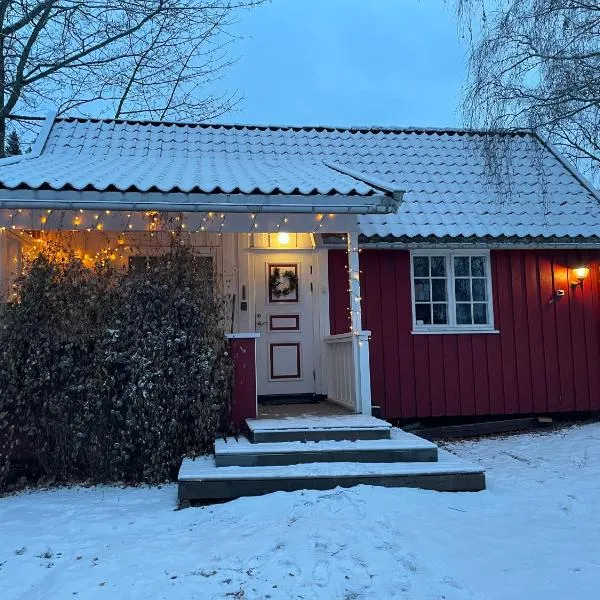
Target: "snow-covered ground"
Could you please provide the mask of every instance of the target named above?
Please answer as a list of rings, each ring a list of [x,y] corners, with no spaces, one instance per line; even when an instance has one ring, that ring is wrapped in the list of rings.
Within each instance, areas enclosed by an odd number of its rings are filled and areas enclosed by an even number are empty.
[[[0,599],[48,600],[65,598],[138,599],[208,599],[216,598],[333,600],[407,598],[419,600],[479,598],[494,599],[594,599],[600,597],[600,423],[551,432],[452,444],[448,448],[463,458],[485,465],[489,490],[477,493],[443,493],[405,489],[387,489],[363,486],[344,491],[280,493],[176,512],[176,486],[140,489],[96,488],[33,492],[0,499]]]

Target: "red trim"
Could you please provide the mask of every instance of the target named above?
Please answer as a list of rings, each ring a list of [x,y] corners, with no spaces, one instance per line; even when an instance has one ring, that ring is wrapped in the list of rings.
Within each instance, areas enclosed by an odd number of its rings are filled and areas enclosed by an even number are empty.
[[[269,315],[269,331],[300,331],[300,316],[297,314],[278,314],[274,315]],[[297,325],[290,327],[273,327],[273,319],[277,319],[282,318],[295,319]]]
[[[233,386],[231,402],[231,422],[239,424],[243,423],[246,418],[255,418],[257,414],[256,364],[255,353],[255,339],[248,339],[239,338],[230,340],[230,347],[234,370],[233,377]]]
[[[279,304],[280,303],[298,303],[300,295],[300,287],[298,263],[267,263],[267,279],[269,303]],[[272,296],[272,291],[269,283],[271,275],[271,268],[279,268],[281,272],[288,270],[293,270],[298,280],[298,285],[295,291],[296,293],[296,297],[292,299],[287,299],[283,296],[278,298]]]
[[[288,343],[270,343],[270,377],[272,380],[287,379],[296,379],[300,378],[301,374],[300,359],[300,343],[296,342],[292,342]],[[292,346],[296,347],[296,367],[297,375],[274,375],[273,369],[274,347],[289,347]]]

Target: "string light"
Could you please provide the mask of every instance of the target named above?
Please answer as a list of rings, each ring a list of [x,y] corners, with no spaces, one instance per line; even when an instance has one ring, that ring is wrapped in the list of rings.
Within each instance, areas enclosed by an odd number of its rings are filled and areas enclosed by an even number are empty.
[[[226,217],[225,219],[225,214],[221,214],[221,222],[218,234],[219,237],[221,237],[225,225]]]
[[[313,231],[313,233],[315,233],[320,229],[322,228],[324,224],[326,219],[326,215],[322,215],[320,214],[316,216],[319,222],[318,224]]]

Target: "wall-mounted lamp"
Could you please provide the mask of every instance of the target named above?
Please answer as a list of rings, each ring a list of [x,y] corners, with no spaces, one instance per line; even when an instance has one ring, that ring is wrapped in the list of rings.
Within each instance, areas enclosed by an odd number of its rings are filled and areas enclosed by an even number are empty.
[[[571,282],[570,286],[574,289],[578,287],[583,288],[583,282],[588,276],[591,270],[587,267],[581,266],[571,270],[577,279],[577,282]]]
[[[282,245],[286,245],[290,242],[290,237],[288,233],[286,232],[279,232],[277,236],[278,243]]]

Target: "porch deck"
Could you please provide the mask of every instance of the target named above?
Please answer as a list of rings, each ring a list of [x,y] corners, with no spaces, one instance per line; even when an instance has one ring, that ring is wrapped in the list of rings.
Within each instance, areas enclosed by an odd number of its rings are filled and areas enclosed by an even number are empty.
[[[277,419],[295,417],[324,416],[322,417],[349,415],[353,414],[351,410],[327,400],[323,400],[313,403],[285,404],[287,403],[277,404],[258,404],[258,419]]]

